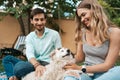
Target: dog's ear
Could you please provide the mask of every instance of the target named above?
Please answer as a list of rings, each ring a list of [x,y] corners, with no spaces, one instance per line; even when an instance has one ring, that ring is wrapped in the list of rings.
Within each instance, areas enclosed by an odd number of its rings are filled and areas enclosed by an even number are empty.
[[[75,58],[75,54],[69,49],[68,48],[67,52],[72,54],[72,57]]]
[[[53,50],[50,54],[50,58],[53,59],[53,57],[55,54],[55,50]]]
[[[75,57],[75,55],[72,51],[71,53],[72,55],[74,59]]]
[[[60,50],[62,48],[57,48],[57,50]]]
[[[55,54],[56,52],[56,50],[60,50],[62,48],[58,48],[54,50],[53,50],[50,55],[51,59]]]

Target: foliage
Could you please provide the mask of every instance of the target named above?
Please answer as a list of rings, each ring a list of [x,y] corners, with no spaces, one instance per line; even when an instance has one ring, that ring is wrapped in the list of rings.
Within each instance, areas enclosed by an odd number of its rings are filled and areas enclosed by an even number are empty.
[[[110,4],[111,8],[112,6],[116,14],[114,15],[115,14],[111,14],[112,20],[112,21],[118,25],[120,28],[120,13],[119,15],[120,11],[120,0],[106,0],[107,3]]]
[[[59,31],[60,28],[58,24],[56,23],[55,23],[54,19],[61,19],[65,18],[69,19],[73,19],[75,15],[75,11],[76,5],[78,2],[78,0],[43,0],[45,1],[41,0],[0,0],[0,5],[4,5],[6,7],[5,11],[9,14],[15,16],[18,20],[20,24],[21,28],[21,30],[23,33],[23,35],[26,35],[27,33],[25,31],[25,27],[23,18],[28,18],[26,22],[27,22],[28,29],[28,33],[31,31],[31,27],[29,19],[30,17],[30,12],[32,8],[34,5],[38,5],[42,7],[42,8],[47,11],[46,12],[48,16],[48,24],[50,24],[52,28],[53,28],[58,31]],[[107,11],[108,18],[109,16],[111,20],[115,21],[119,20],[117,19],[120,15],[118,9],[117,11],[113,8],[116,7],[120,7],[120,1],[118,0],[98,0],[102,6],[104,6],[106,13]],[[120,23],[119,21],[115,23]]]
[[[54,5],[56,8],[55,7],[53,11],[55,12],[53,14],[54,18],[61,19],[59,18],[64,18],[68,17],[67,15],[66,17],[64,13],[69,13],[69,17],[69,18],[73,18],[74,16],[75,4],[76,6],[77,0],[72,0],[74,1],[71,0],[71,2],[66,2],[66,0],[55,0]],[[74,3],[71,3],[72,2]],[[57,13],[57,14],[56,15],[56,13]]]
[[[2,60],[0,60],[0,72],[4,71],[3,65],[2,64]]]
[[[4,17],[4,16],[8,15],[7,14],[0,12],[0,22]]]
[[[109,6],[111,5],[102,0],[99,0],[100,4],[104,7],[105,12],[107,13],[108,17],[112,19],[113,16],[116,15],[115,10],[114,11],[113,7]]]
[[[45,8],[46,9],[46,13],[50,16],[52,16],[52,17],[57,19],[67,17],[63,14],[66,12],[71,14],[68,16],[72,16],[74,15],[75,5],[77,2],[77,0],[71,0],[71,2],[68,1],[67,3],[67,0],[43,0],[45,1],[41,0],[2,0],[5,1],[9,1],[9,2],[5,4],[6,8],[6,10],[7,12],[15,14],[16,19],[17,18],[21,15],[24,15],[28,9],[30,9],[36,4],[40,6]],[[72,2],[74,3],[71,3]]]
[[[120,27],[120,17],[116,18],[114,18],[113,21],[115,24],[118,24],[116,25]]]
[[[116,8],[118,7],[119,9],[120,5],[120,0],[107,0],[105,1],[113,7],[117,7]]]
[[[52,24],[55,24],[50,26],[53,26],[53,28],[58,28],[55,30],[59,30],[60,27],[58,27],[59,25],[55,23],[53,23],[54,21],[54,19],[59,19],[64,18],[67,16],[63,13],[67,12],[65,13],[69,13],[69,16],[66,17],[72,18],[74,17],[74,13],[75,5],[77,1],[78,0],[70,0],[74,3],[70,4],[72,3],[67,0],[43,0],[45,1],[41,0],[1,0],[0,2],[1,6],[2,4],[6,7],[5,11],[9,14],[15,16],[18,20],[20,24],[22,32],[23,32],[23,35],[26,35],[24,28],[25,30],[24,20],[23,22],[23,17],[26,17],[27,15],[28,20],[27,18],[28,22],[27,20],[28,26],[28,30],[29,28],[28,32],[30,32],[30,22],[29,20],[30,16],[30,12],[31,10],[34,5],[38,5],[45,9],[49,19],[47,20],[51,20]]]
[[[118,24],[116,25],[120,26],[120,13],[119,15],[120,11],[120,7],[119,9],[120,5],[119,6],[120,2],[119,0],[99,0],[100,4],[105,8],[105,11],[110,19],[114,22],[112,23]]]

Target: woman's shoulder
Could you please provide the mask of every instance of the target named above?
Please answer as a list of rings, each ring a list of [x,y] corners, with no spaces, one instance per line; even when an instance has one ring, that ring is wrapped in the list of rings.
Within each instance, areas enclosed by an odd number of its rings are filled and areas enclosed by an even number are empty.
[[[116,38],[114,37],[119,38],[120,34],[120,28],[111,28],[110,35],[110,37],[113,37]]]
[[[120,34],[120,28],[111,28],[111,33],[114,34]]]

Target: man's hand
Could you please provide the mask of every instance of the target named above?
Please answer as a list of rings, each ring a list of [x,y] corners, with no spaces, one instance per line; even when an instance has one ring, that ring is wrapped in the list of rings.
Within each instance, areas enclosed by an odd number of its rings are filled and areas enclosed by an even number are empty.
[[[38,77],[42,76],[46,69],[45,66],[40,65],[36,67],[35,71],[35,75]]]

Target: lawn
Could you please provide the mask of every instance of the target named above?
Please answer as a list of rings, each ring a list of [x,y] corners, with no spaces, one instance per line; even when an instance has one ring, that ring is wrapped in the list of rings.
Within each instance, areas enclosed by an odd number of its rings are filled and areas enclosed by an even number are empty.
[[[0,62],[0,72],[4,71],[3,67],[1,62],[3,61],[1,59]]]
[[[120,65],[120,55],[116,63],[116,65]]]
[[[3,61],[1,59],[0,62],[0,72],[4,71],[4,69],[1,62]],[[120,57],[119,57],[116,63],[116,65],[120,65]]]

